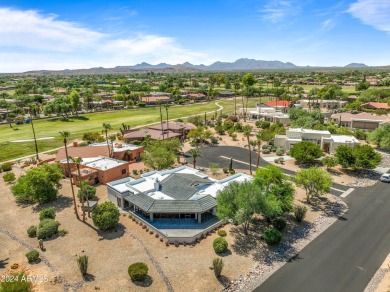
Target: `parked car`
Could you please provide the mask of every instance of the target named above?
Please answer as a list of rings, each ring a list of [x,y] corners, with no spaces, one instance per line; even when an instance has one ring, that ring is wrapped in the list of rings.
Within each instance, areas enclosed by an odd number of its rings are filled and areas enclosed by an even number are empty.
[[[380,177],[380,179],[382,182],[386,182],[390,183],[390,174],[386,173],[384,174]]]

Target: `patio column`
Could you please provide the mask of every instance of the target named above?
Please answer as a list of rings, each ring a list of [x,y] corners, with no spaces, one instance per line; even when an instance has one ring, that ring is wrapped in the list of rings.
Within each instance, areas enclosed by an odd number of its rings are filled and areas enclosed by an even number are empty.
[[[215,217],[216,213],[216,207],[215,207],[213,208],[212,209],[212,215],[214,215]]]
[[[153,213],[150,213],[149,216],[150,218],[150,222],[153,222]]]
[[[198,218],[198,223],[201,223],[201,213],[198,213],[198,217],[197,220]]]
[[[124,209],[124,198],[121,198],[121,208]]]

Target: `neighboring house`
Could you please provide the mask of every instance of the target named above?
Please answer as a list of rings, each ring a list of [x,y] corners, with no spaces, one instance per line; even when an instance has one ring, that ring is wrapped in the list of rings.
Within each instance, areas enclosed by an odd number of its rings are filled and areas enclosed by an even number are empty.
[[[107,144],[106,142],[96,143],[91,144],[87,146],[79,147],[77,142],[75,142],[73,147],[67,147],[69,157],[91,158],[101,156],[108,157],[109,155]],[[140,155],[144,152],[143,146],[141,146],[119,142],[114,141],[110,146],[113,151],[113,158],[121,160],[128,161],[132,163],[140,159]],[[55,161],[59,162],[62,160],[66,159],[65,149],[63,147],[58,150]]]
[[[244,174],[237,174],[218,181],[193,168],[187,166],[183,166],[174,169],[161,171],[154,171],[143,174],[140,179],[127,178],[112,182],[107,184],[108,199],[120,208],[128,210],[135,213],[150,222],[166,219],[191,219],[199,223],[211,217],[215,217],[217,204],[216,197],[220,191],[233,181],[240,182],[253,179],[252,177]]]
[[[168,126],[167,127],[167,123],[163,122],[162,127],[163,130],[165,131],[169,130],[169,131],[180,134],[180,137],[178,138],[186,137],[186,136],[191,129],[195,129],[196,127],[195,125],[191,123],[179,122],[168,122]],[[161,124],[157,124],[155,125],[149,126],[149,129],[157,130],[161,131]]]
[[[142,141],[144,140],[146,136],[150,136],[151,141],[152,140],[161,140],[169,138],[179,138],[183,135],[180,133],[176,133],[172,131],[168,130],[163,130],[162,132],[161,127],[159,130],[147,128],[142,128],[144,129],[133,129],[125,131],[123,138],[124,141],[128,142],[137,140],[138,141]]]
[[[155,104],[159,101],[160,101],[164,103],[169,103],[171,101],[170,97],[166,95],[164,96],[157,95],[155,96],[149,96],[141,97],[140,100],[142,102],[144,102],[148,104]]]
[[[262,103],[255,108],[248,108],[247,115],[248,118],[258,120],[265,120],[274,123],[278,122],[286,126],[290,125],[290,122],[289,115],[275,109],[276,108],[262,106]],[[244,115],[245,109],[241,108],[239,110],[240,117]]]
[[[363,112],[354,114],[345,112],[343,113],[339,113],[331,115],[331,120],[341,126],[347,127],[352,129],[373,130],[385,123],[390,123],[390,117],[386,115],[376,115],[368,113]]]
[[[219,92],[219,96],[222,97],[233,97],[237,94],[228,90],[223,90]]]
[[[80,172],[81,176],[79,180],[78,170],[76,166],[71,160],[70,165],[72,180],[73,184],[79,184],[79,181],[85,181],[91,185],[100,183],[105,184],[109,182],[124,178],[129,176],[129,171],[128,162],[107,157],[100,156],[92,158],[84,158],[81,163],[80,168]],[[69,177],[69,174],[67,170],[67,160],[65,159],[60,161],[60,164],[66,176]]]
[[[388,103],[374,102],[367,102],[369,103],[364,103],[362,106],[363,108],[377,110],[390,110],[390,107]]]
[[[286,111],[291,106],[291,102],[286,100],[274,100],[276,101],[264,102],[259,105],[262,106],[273,108],[277,110]]]
[[[204,100],[206,97],[206,95],[202,93],[189,93],[188,95],[187,93],[187,98],[189,98],[191,100]]]
[[[361,143],[354,136],[344,135],[332,135],[329,131],[317,130],[298,128],[291,128],[286,131],[286,135],[276,135],[274,139],[274,145],[285,149],[290,150],[292,146],[300,142],[304,141],[308,141],[314,143],[318,145],[327,153],[334,153],[338,145],[348,145],[352,147]]]
[[[305,108],[309,108],[309,103],[311,108],[315,108],[326,109],[330,110],[333,109],[337,109],[342,108],[346,103],[347,105],[347,101],[334,100],[310,99],[312,100],[307,99],[297,100],[297,104],[299,104],[299,107]]]

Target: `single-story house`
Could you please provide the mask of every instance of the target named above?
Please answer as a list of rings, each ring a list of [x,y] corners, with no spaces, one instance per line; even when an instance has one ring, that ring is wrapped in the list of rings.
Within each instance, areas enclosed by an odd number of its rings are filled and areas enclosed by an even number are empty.
[[[363,103],[362,107],[367,109],[382,110],[390,110],[390,107],[388,103],[374,102]]]
[[[179,133],[181,135],[179,138],[185,137],[191,129],[195,129],[196,127],[195,125],[191,123],[179,122],[168,122],[168,126],[166,122],[163,122],[162,127],[161,127],[161,124],[157,124],[155,125],[149,126],[149,129],[160,130],[161,132],[161,128],[164,130],[162,131],[167,131],[167,130],[171,131],[175,133]]]
[[[163,102],[164,103],[169,103],[171,100],[169,96],[165,95],[163,96],[158,95],[154,96],[145,96],[140,98],[140,101],[149,104],[155,104],[159,101]]]
[[[149,135],[151,140],[161,140],[169,138],[179,138],[183,135],[180,133],[176,133],[170,130],[164,130],[164,128],[162,132],[161,127],[159,130],[155,129],[148,128],[145,128],[141,129],[131,129],[124,132],[123,139],[124,141],[128,142],[138,140],[136,141],[141,141],[145,139],[145,137]]]
[[[109,155],[107,144],[107,142],[93,143],[87,146],[79,147],[77,142],[75,142],[72,147],[67,147],[68,154],[70,157],[91,158],[101,156],[108,157]],[[110,146],[111,150],[113,150],[113,158],[121,160],[128,161],[132,163],[139,159],[144,150],[143,146],[141,146],[120,142],[114,141]],[[60,162],[61,160],[66,159],[66,155],[64,147],[63,147],[58,150],[55,160],[56,162]]]
[[[128,162],[107,157],[101,156],[90,158],[83,158],[80,167],[80,179],[76,165],[70,159],[70,168],[72,179],[73,184],[78,184],[79,181],[87,181],[88,184],[96,184],[100,183],[105,184],[109,182],[124,178],[129,176],[129,171]],[[61,168],[63,169],[65,176],[69,177],[67,166],[67,160],[66,158],[60,161]]]
[[[107,184],[108,199],[120,208],[134,212],[151,222],[164,219],[191,219],[201,223],[203,218],[207,218],[215,215],[217,203],[216,200],[218,193],[230,183],[234,181],[239,182],[252,179],[252,177],[244,174],[237,174],[221,180],[216,180],[193,168],[186,166],[182,166],[174,169],[161,171],[154,171],[142,174],[140,179],[134,179],[129,177],[116,181],[111,182]]]
[[[309,108],[309,103],[311,108],[330,109],[338,109],[343,107],[347,102],[347,101],[334,100],[310,99],[312,100],[306,99],[301,99],[303,100],[298,100],[297,103],[298,104],[303,108]]]
[[[347,127],[352,129],[373,130],[377,128],[383,124],[390,122],[390,117],[386,115],[376,115],[364,112],[354,114],[345,112],[343,113],[337,113],[331,115],[331,120],[341,126]]]
[[[275,108],[271,107],[265,107],[261,104],[256,108],[248,108],[247,115],[250,119],[261,120],[270,121],[268,122],[274,123],[278,122],[286,126],[290,125],[290,122],[289,115],[280,111],[277,111]],[[240,116],[244,116],[245,109],[240,107],[239,112]]]
[[[291,128],[287,130],[285,135],[276,135],[274,139],[274,145],[285,149],[290,150],[292,146],[303,141],[308,141],[314,143],[318,145],[327,153],[333,153],[339,145],[348,145],[352,147],[361,143],[354,136],[344,135],[332,135],[329,131],[325,130],[317,130],[298,128]]]
[[[219,96],[222,97],[233,97],[237,94],[228,90],[223,90],[219,92]]]
[[[291,102],[286,100],[274,100],[276,101],[264,102],[259,105],[263,105],[267,107],[271,107],[272,108],[286,111],[291,105]]]

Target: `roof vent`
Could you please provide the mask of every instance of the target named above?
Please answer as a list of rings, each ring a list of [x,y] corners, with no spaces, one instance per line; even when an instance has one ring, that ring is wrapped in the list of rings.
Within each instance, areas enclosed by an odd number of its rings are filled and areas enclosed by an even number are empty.
[[[160,189],[160,183],[158,179],[159,178],[156,178],[154,183],[154,187],[155,191],[159,191]]]

